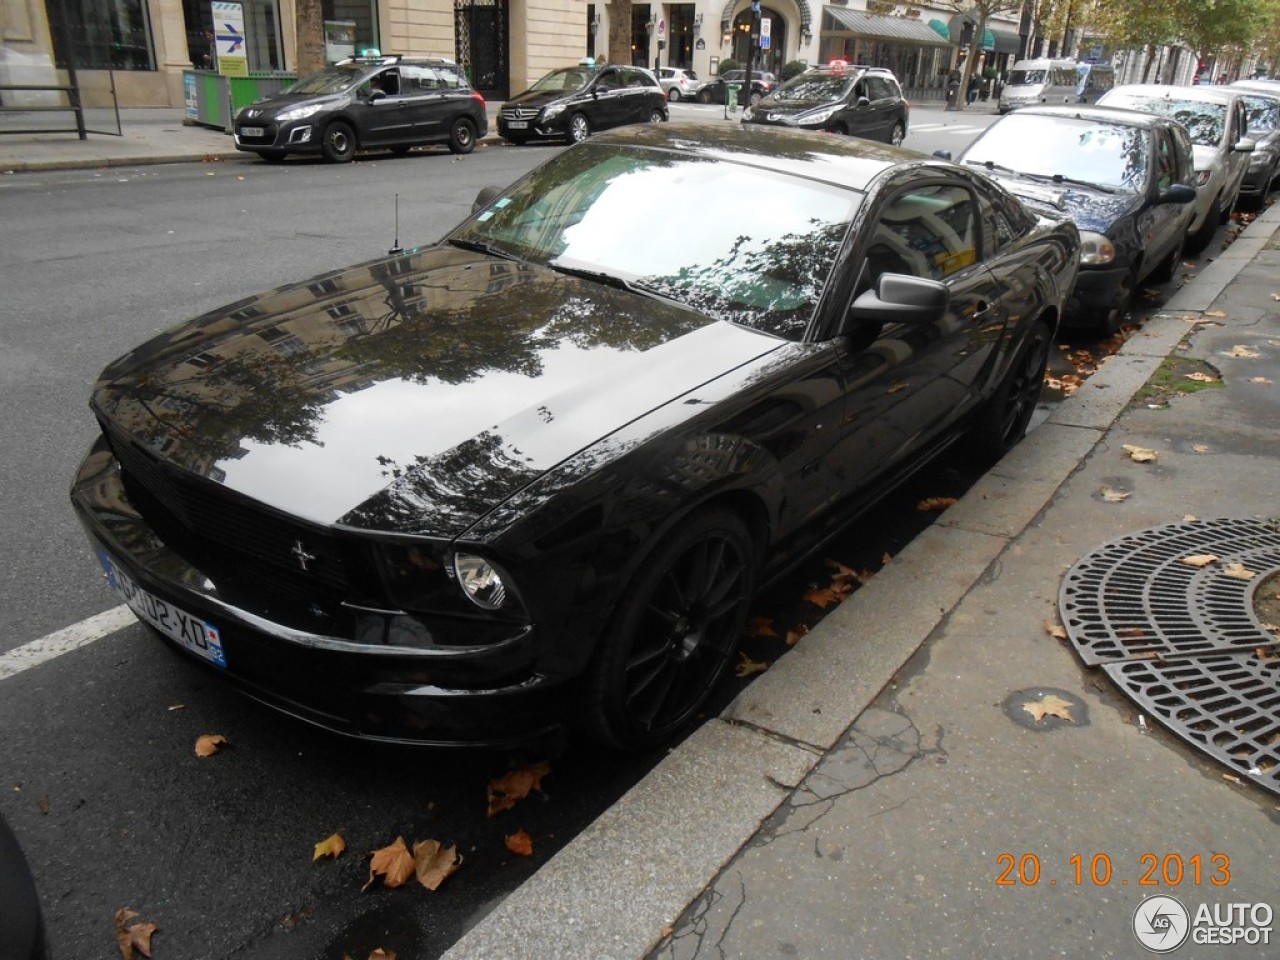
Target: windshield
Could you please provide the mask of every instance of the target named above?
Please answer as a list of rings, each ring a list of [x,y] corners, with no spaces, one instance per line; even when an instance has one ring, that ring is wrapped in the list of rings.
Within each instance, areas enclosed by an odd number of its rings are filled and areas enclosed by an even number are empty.
[[[1043,69],[1034,69],[1030,70],[1024,69],[1022,70],[1012,70],[1009,76],[1007,85],[1014,86],[1037,84],[1042,84],[1046,82],[1047,75],[1047,71]]]
[[[537,81],[530,89],[537,91],[557,92],[576,91],[583,88],[592,78],[594,72],[586,69],[570,68],[562,68],[551,72]]]
[[[993,124],[984,135],[974,142],[962,158],[965,164],[984,164],[989,162],[1040,177],[1061,177],[1132,192],[1145,190],[1148,165],[1148,134],[1145,130],[1122,124],[1057,116],[1053,117],[1014,113]]]
[[[587,143],[562,154],[523,179],[477,217],[454,232],[449,240],[477,244],[537,264],[603,274],[714,317],[794,340],[800,340],[827,281],[827,274],[862,198],[859,193],[812,180],[779,174],[738,163],[667,152]],[[671,216],[671,210],[697,211],[698,230],[691,230],[685,218]],[[768,203],[743,202],[751,197],[768,197]]]
[[[786,84],[773,94],[773,99],[778,100],[800,101],[820,103],[841,101],[854,82],[854,78],[849,76],[811,75],[801,75]]]
[[[291,94],[321,95],[341,93],[356,85],[368,71],[368,65],[348,64],[331,66],[303,78],[286,91]]]
[[[1160,95],[1154,96],[1146,94],[1123,94],[1117,95],[1113,93],[1105,96],[1105,105],[1118,106],[1173,118],[1186,128],[1194,144],[1217,147],[1225,134],[1227,107],[1223,104]]]
[[[1271,132],[1280,127],[1280,99],[1265,97],[1245,96],[1248,115],[1247,126],[1251,135]]]

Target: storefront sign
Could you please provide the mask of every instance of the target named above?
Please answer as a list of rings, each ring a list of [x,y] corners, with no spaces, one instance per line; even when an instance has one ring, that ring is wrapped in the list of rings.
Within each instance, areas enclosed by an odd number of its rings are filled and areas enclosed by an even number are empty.
[[[218,72],[225,76],[247,77],[248,73],[247,54],[242,3],[223,0],[215,0],[211,5],[212,10]]]

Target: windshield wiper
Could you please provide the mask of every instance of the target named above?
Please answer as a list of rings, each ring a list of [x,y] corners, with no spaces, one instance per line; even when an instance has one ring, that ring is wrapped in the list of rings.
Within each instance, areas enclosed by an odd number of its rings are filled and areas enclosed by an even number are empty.
[[[459,248],[488,254],[510,260],[520,260],[520,258],[510,251],[495,244],[485,241],[460,238],[450,238],[445,242]]]
[[[1114,194],[1118,191],[1114,188],[1090,181],[1069,177],[1062,174],[1043,174],[1023,173],[1027,178],[1042,182],[1060,184],[1072,184],[1091,188],[1109,194]]]
[[[551,261],[547,266],[561,273],[601,283],[608,286],[630,292],[687,310],[698,312],[688,304],[645,286],[615,275],[592,269],[569,266]]]
[[[1006,166],[1001,165],[990,160],[980,161],[968,160],[965,164],[970,165],[979,166],[990,171],[997,171],[1010,174],[1016,176],[1023,176],[1022,172]]]

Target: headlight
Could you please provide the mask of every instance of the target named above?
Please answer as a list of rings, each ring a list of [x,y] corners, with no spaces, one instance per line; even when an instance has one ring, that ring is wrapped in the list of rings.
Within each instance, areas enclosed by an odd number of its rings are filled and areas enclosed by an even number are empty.
[[[830,119],[838,110],[840,106],[835,106],[807,114],[802,119],[804,123],[824,123]]]
[[[311,104],[296,107],[278,114],[276,118],[278,122],[288,122],[305,119],[316,114],[325,108],[325,104]]]
[[[1270,150],[1263,148],[1255,148],[1250,157],[1249,166],[1253,168],[1268,166],[1274,159],[1274,155]]]
[[[562,103],[551,105],[545,108],[542,113],[542,121],[550,120],[562,113],[565,109],[566,105]]]
[[[1201,171],[1197,172],[1196,179],[1196,183],[1197,187],[1203,187],[1208,183],[1212,175],[1212,170],[1206,169]]]
[[[479,607],[486,610],[497,610],[503,607],[507,600],[508,594],[507,587],[497,567],[482,557],[462,553],[454,555],[454,569],[460,586],[469,600]]]
[[[1116,251],[1112,242],[1104,235],[1092,232],[1082,231],[1080,235],[1081,245],[1079,260],[1082,265],[1104,265],[1113,262],[1116,256]]]

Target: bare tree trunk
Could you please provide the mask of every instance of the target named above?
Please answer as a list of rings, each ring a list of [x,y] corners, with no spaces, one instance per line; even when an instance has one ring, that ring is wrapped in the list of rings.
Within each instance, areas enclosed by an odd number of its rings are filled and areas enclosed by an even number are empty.
[[[617,64],[631,64],[632,18],[632,0],[615,0],[608,5],[609,15],[608,56],[609,62]]]
[[[297,61],[296,69],[298,76],[302,77],[325,67],[325,51],[322,4],[320,0],[298,0],[296,7]]]
[[[1144,49],[1145,57],[1141,82],[1145,84],[1149,82],[1149,78],[1152,66],[1155,60],[1155,50],[1153,44],[1147,44]]]
[[[1165,69],[1165,84],[1174,84],[1177,74],[1177,68],[1183,52],[1183,48],[1179,47],[1174,47]]]

